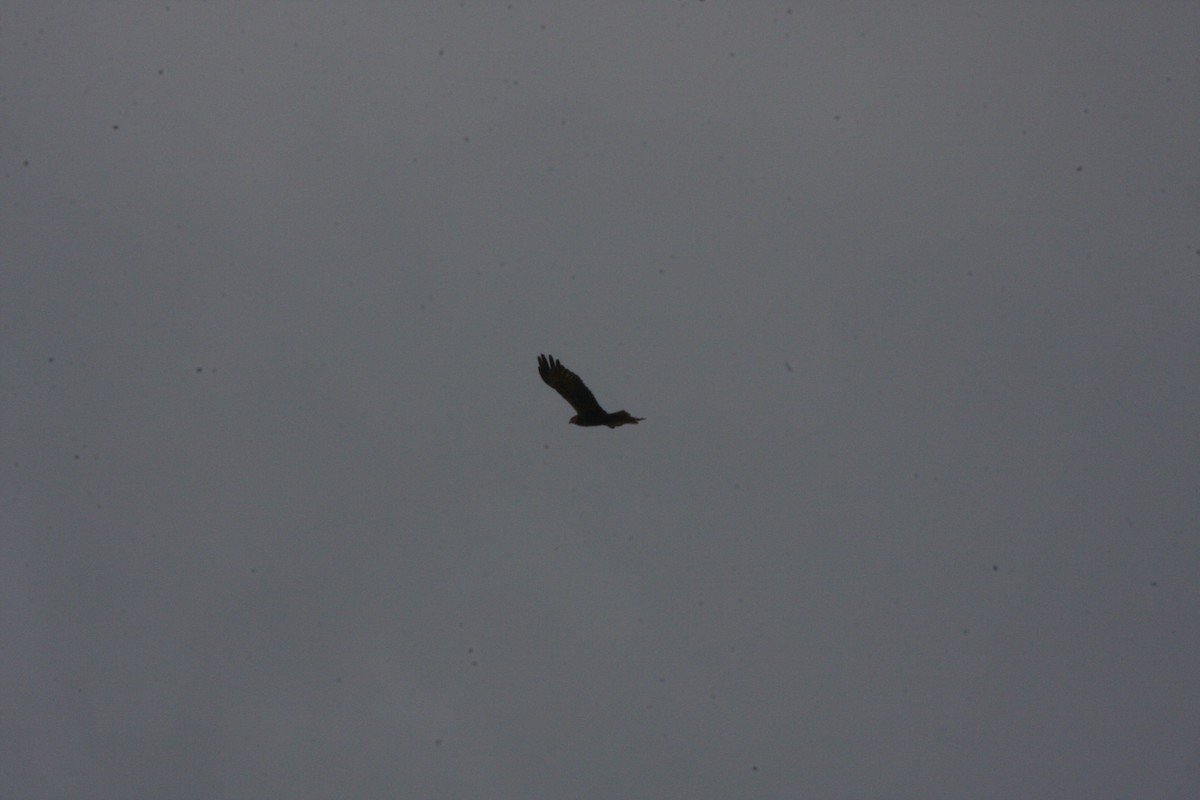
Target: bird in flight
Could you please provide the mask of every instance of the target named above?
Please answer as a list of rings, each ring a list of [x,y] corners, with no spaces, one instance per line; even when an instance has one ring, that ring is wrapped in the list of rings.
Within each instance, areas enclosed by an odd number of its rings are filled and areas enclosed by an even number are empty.
[[[627,411],[607,412],[600,406],[592,393],[579,377],[564,366],[552,356],[538,355],[538,372],[544,382],[559,393],[577,412],[568,422],[580,426],[596,426],[605,425],[612,428],[627,424],[636,424],[644,419],[631,416]]]

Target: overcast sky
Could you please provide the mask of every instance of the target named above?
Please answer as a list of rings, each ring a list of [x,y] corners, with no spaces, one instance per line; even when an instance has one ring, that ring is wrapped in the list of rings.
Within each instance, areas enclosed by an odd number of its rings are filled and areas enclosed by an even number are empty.
[[[0,772],[9,798],[1195,798],[1200,789],[1200,59],[1197,3],[338,3],[57,3],[9,2],[0,18],[0,410]],[[537,377],[536,355],[551,352],[587,381],[603,404],[647,419],[615,430],[568,426],[572,410]]]

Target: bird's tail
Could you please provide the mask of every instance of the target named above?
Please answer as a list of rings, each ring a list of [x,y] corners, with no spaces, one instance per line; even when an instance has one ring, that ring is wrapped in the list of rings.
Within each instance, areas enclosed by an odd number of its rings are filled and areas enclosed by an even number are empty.
[[[636,424],[645,419],[632,416],[626,410],[622,410],[613,413],[611,416],[611,421],[607,423],[610,427],[614,428],[621,425],[628,424]]]

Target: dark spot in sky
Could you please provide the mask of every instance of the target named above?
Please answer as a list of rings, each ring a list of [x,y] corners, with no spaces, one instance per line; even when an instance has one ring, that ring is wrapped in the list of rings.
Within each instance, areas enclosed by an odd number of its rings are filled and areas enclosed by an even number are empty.
[[[195,371],[197,372],[195,373],[202,373],[203,371],[203,367],[197,367]]]
[[[119,125],[117,124],[115,124],[112,126],[112,130],[116,131],[119,130]]]
[[[784,365],[786,369],[789,373],[793,372],[793,368],[792,367],[788,361],[784,361]]]
[[[54,357],[48,357],[48,359],[47,359],[49,363],[54,363],[55,359]]]
[[[1000,570],[999,569],[998,565],[993,564],[992,569],[994,572],[998,572]]]
[[[1084,168],[1082,165],[1077,165],[1076,168],[1076,172],[1082,172]]]

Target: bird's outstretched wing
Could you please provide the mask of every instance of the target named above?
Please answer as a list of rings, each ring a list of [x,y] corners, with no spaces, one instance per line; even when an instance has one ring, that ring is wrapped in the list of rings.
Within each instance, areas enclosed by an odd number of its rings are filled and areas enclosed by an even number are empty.
[[[606,414],[581,378],[565,367],[552,356],[538,355],[538,368],[539,374],[545,383],[557,391],[575,410],[582,417],[589,418]]]

